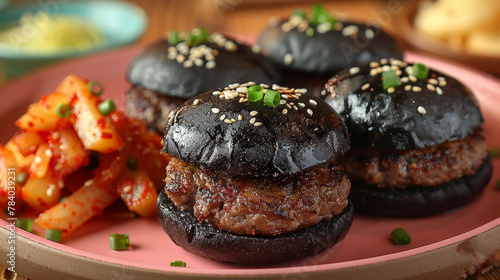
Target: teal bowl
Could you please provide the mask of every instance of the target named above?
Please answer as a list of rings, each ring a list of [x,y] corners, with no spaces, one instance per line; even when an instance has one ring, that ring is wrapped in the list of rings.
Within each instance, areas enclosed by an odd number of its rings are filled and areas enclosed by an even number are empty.
[[[111,49],[130,44],[137,40],[143,33],[147,26],[147,18],[143,10],[133,4],[117,1],[39,1],[34,3],[23,5],[13,5],[0,10],[0,26],[6,27],[14,23],[19,22],[20,17],[25,13],[29,12],[34,14],[40,11],[44,11],[51,15],[63,15],[77,18],[95,25],[103,34],[105,39],[102,44],[83,50],[73,49],[52,53],[40,53],[24,52],[7,45],[0,46],[0,65],[4,76],[11,78],[35,69],[63,59],[86,55]]]

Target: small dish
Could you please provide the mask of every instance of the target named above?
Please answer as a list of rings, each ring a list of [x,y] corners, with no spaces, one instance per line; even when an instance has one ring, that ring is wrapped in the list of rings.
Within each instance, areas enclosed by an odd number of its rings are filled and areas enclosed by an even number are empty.
[[[85,55],[118,47],[130,44],[139,38],[143,33],[147,26],[147,18],[144,12],[138,7],[129,3],[117,1],[69,1],[65,2],[39,2],[22,5],[13,5],[1,10],[0,11],[0,26],[5,26],[19,21],[20,17],[27,12],[34,14],[40,11],[44,11],[51,15],[62,15],[76,18],[94,24],[103,34],[105,39],[101,44],[82,50],[74,49],[70,49],[63,51],[44,54],[45,53],[31,53],[15,49],[8,45],[0,46],[0,63],[6,76],[13,77],[42,66],[62,59]],[[35,29],[37,22],[33,21]]]
[[[500,56],[478,55],[456,50],[451,48],[446,44],[429,37],[415,29],[414,24],[415,17],[419,10],[421,4],[426,1],[415,1],[408,3],[402,13],[398,16],[396,25],[399,31],[400,37],[404,42],[417,51],[422,52],[464,64],[494,75],[500,76]]]

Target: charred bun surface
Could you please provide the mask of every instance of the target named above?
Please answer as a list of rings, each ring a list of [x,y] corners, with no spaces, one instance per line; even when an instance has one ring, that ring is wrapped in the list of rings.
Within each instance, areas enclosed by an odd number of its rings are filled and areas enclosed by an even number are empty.
[[[268,237],[247,235],[235,235],[220,230],[207,223],[198,223],[191,211],[184,211],[174,205],[163,190],[159,195],[157,202],[158,216],[160,222],[167,233],[176,244],[188,251],[199,255],[219,261],[251,265],[268,264],[295,260],[315,255],[329,248],[345,237],[352,223],[353,217],[353,208],[350,202],[341,214],[328,221],[324,220],[313,226],[287,234]]]
[[[223,86],[231,82],[240,81],[257,80],[268,83],[277,82],[278,77],[273,65],[260,55],[253,52],[249,47],[236,42],[218,33],[213,33],[208,37],[208,41],[199,45],[190,46],[185,42],[181,42],[172,47],[167,40],[161,40],[147,47],[130,62],[127,77],[130,83],[135,86],[140,86],[159,94],[180,97],[187,99],[209,90]]]
[[[165,132],[163,151],[192,165],[205,169],[221,170],[232,175],[276,175],[291,174],[324,163],[333,162],[349,148],[346,129],[338,115],[324,102],[308,95],[305,89],[290,89],[274,86],[283,98],[277,107],[272,107],[259,102],[249,102],[245,92],[252,83],[233,84],[220,91],[211,91],[189,100],[172,114]]]
[[[353,66],[338,73],[329,80],[321,94],[327,95],[326,100],[341,116],[349,129],[351,148],[375,148],[381,150],[401,150],[427,147],[440,144],[446,141],[461,139],[472,134],[475,129],[480,127],[484,120],[477,102],[470,90],[457,80],[431,68],[426,79],[420,80],[412,75],[413,64],[394,59],[382,60]],[[382,72],[392,68],[398,71],[401,84],[388,90],[383,90]]]

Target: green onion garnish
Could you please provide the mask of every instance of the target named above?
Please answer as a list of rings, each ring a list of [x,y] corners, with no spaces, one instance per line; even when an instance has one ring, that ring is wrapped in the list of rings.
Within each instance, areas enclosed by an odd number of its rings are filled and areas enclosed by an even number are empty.
[[[406,232],[403,228],[396,228],[391,232],[391,236],[396,244],[399,245],[406,245],[410,243],[411,242],[411,238]]]
[[[69,116],[71,111],[71,109],[69,105],[65,103],[60,103],[56,109],[56,115],[59,117],[64,118]]]
[[[259,85],[254,85],[248,88],[247,97],[249,101],[254,102],[255,102],[263,98],[263,88]]]
[[[199,45],[207,41],[209,36],[209,33],[207,29],[205,28],[194,28],[191,33],[193,37],[192,40],[193,40],[193,44],[198,45]]]
[[[310,37],[312,37],[314,34],[314,29],[310,27],[306,29],[306,35]]]
[[[173,30],[169,32],[168,37],[168,43],[172,46],[173,46],[177,45],[180,41],[180,35],[178,31],[174,30]]]
[[[107,99],[99,104],[98,107],[99,112],[104,116],[108,115],[116,109],[115,104],[112,99]]]
[[[292,15],[296,17],[299,17],[303,19],[307,16],[306,15],[304,11],[305,10],[299,9],[295,10],[294,10]]]
[[[100,96],[103,92],[103,86],[100,82],[94,81],[90,81],[87,83],[87,87],[89,91],[93,94],[97,96]]]
[[[489,156],[492,158],[496,158],[500,157],[500,147],[494,147],[489,149]]]
[[[423,80],[427,79],[429,72],[429,68],[425,65],[421,63],[414,63],[413,68],[413,75],[419,80]]]
[[[139,164],[138,161],[137,157],[133,156],[129,156],[127,160],[126,165],[128,169],[133,171],[138,169]]]
[[[33,220],[31,219],[17,219],[16,222],[16,226],[19,228],[29,232],[33,232],[32,231]]]
[[[27,178],[27,174],[28,176],[27,172],[21,172],[17,175],[16,179],[16,183],[21,184],[25,183],[25,182]]]
[[[278,106],[280,102],[281,96],[277,91],[271,90],[267,90],[264,97],[264,104],[268,106],[275,107],[277,107]]]
[[[336,21],[334,17],[327,11],[324,8],[322,4],[317,3],[312,5],[312,9],[311,24],[317,26],[324,23],[330,23],[332,27],[334,25]]]
[[[110,249],[113,250],[124,250],[128,248],[130,244],[129,238],[128,234],[110,234],[109,238],[110,242]]]
[[[391,87],[395,87],[399,85],[400,84],[400,80],[398,74],[397,76],[396,70],[390,70],[388,71],[382,72],[383,85],[383,89],[386,90]]]
[[[178,260],[174,261],[173,260],[170,264],[170,266],[177,267],[186,267],[186,262]]]
[[[193,45],[194,41],[194,37],[192,33],[188,32],[185,34],[184,41],[184,42],[190,46]]]
[[[45,238],[49,240],[51,240],[55,242],[59,242],[60,244],[62,232],[61,230],[51,229],[46,229],[45,234]]]

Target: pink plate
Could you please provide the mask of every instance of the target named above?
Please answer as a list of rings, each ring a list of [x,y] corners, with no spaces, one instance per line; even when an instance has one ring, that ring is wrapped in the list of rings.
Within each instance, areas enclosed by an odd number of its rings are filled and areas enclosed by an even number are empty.
[[[168,275],[173,278],[190,279],[196,278],[229,279],[253,276],[272,279],[329,279],[333,274],[344,279],[354,279],[369,275],[389,279],[421,277],[457,277],[492,259],[493,254],[500,249],[500,191],[495,190],[495,182],[500,180],[500,160],[494,160],[495,173],[485,192],[477,201],[458,211],[434,217],[414,219],[393,219],[357,216],[347,237],[333,248],[311,258],[291,263],[261,267],[245,267],[212,261],[186,252],[172,243],[155,219],[147,219],[119,217],[114,209],[92,220],[60,244],[43,239],[43,230],[35,226],[34,234],[16,229],[16,271],[25,276],[36,279],[66,279],[71,276],[104,279],[155,279]],[[0,143],[5,143],[16,130],[14,122],[26,109],[29,104],[52,91],[66,75],[71,73],[102,82],[105,87],[105,97],[113,98],[123,105],[123,94],[129,87],[125,79],[126,67],[130,59],[140,50],[137,46],[68,62],[25,76],[0,89],[0,117],[2,121]],[[457,78],[473,89],[479,100],[486,120],[484,126],[489,147],[500,146],[500,132],[497,127],[500,122],[500,82],[491,76],[470,69],[411,53],[407,53],[406,60],[423,62]],[[116,252],[109,249],[108,235],[112,233],[128,233],[132,244],[129,250]],[[390,239],[390,232],[397,227],[404,227],[412,238],[411,245],[395,246]],[[4,243],[9,232],[6,214],[1,214],[0,225],[0,243]],[[7,244],[0,244],[0,266],[5,266],[9,250]],[[183,259],[187,264],[186,268],[169,267],[169,262]]]

